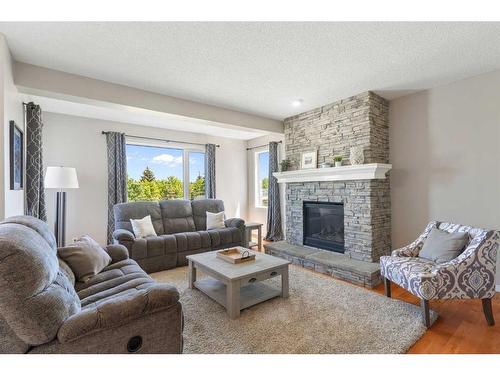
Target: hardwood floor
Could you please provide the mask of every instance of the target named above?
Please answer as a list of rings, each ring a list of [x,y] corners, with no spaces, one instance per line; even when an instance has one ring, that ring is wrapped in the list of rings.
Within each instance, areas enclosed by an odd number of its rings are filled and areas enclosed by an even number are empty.
[[[496,322],[496,326],[488,326],[482,310],[481,300],[442,300],[430,301],[430,308],[439,313],[439,318],[424,335],[420,340],[415,343],[408,353],[419,354],[433,354],[437,353],[448,354],[459,353],[480,354],[500,353],[500,296],[498,292],[492,302],[494,315]],[[392,298],[401,300],[418,305],[420,300],[396,285],[392,284]],[[374,291],[383,295],[384,291],[383,285],[379,285]]]
[[[422,338],[411,347],[408,353],[413,354],[490,354],[495,353],[500,355],[500,293],[497,293],[492,301],[493,313],[496,322],[496,326],[488,326],[482,308],[481,300],[444,300],[430,301],[430,308],[439,314],[437,321],[427,331]],[[420,300],[396,285],[392,283],[392,298],[408,302],[419,306]],[[384,295],[384,286],[381,284],[371,291]],[[331,276],[316,273],[326,278]]]

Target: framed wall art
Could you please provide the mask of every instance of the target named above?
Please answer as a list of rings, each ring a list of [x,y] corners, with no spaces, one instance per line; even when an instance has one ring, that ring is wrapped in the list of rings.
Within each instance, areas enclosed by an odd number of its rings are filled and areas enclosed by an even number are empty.
[[[10,190],[23,190],[24,158],[24,136],[22,130],[16,125],[14,121],[10,121],[10,137],[9,141],[10,149]]]
[[[301,157],[301,169],[308,169],[317,168],[317,150],[312,150],[310,151],[306,151],[302,152]]]

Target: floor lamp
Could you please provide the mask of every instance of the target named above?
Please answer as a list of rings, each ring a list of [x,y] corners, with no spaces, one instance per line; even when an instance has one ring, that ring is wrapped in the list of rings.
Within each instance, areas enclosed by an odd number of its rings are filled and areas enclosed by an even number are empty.
[[[72,189],[79,188],[76,169],[71,167],[47,167],[44,183],[46,189],[59,189],[56,193],[55,207],[56,211],[54,232],[58,247],[64,247],[65,245],[66,209],[66,192],[62,189]]]

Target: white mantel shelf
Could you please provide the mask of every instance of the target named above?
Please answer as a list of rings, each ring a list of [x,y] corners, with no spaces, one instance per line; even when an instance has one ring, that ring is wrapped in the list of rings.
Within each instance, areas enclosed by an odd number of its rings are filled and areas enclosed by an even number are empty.
[[[324,168],[306,169],[291,171],[273,173],[273,176],[276,177],[279,183],[309,182],[318,181],[339,181],[356,180],[379,179],[386,179],[386,173],[392,168],[392,164],[371,163],[373,164],[352,165],[348,166]]]

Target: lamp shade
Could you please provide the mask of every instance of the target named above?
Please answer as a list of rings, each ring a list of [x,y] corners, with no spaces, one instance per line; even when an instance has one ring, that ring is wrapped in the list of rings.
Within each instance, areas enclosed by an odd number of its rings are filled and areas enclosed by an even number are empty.
[[[44,182],[45,188],[52,189],[50,188],[61,189],[66,189],[79,188],[77,176],[76,169],[71,167],[47,167]]]

